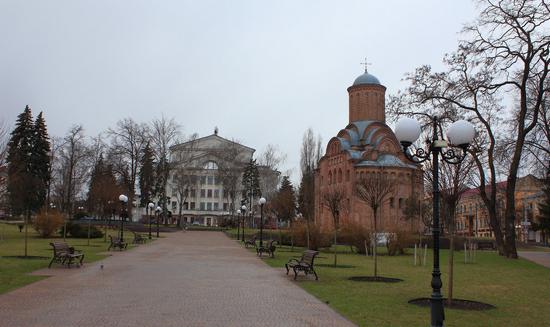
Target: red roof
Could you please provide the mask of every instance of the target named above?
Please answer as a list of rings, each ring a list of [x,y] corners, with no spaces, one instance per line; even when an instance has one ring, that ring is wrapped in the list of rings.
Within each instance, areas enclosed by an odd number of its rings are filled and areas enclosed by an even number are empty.
[[[478,187],[474,188],[471,188],[465,191],[462,195],[463,196],[476,195],[480,193],[480,188]],[[506,189],[507,181],[504,181],[496,183],[497,190],[499,189],[504,190]],[[488,193],[492,192],[491,191],[491,187],[490,185],[486,185],[485,190]]]

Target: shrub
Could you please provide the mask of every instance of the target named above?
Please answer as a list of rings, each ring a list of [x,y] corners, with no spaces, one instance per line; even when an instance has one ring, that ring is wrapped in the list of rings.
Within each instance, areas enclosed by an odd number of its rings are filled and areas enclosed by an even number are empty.
[[[74,238],[88,238],[88,224],[81,224],[69,222],[67,224],[67,235]],[[93,225],[90,225],[90,238],[99,238],[103,237],[103,232]],[[60,235],[64,234],[63,233],[63,228],[60,229]]]
[[[325,232],[320,229],[319,225],[311,222],[309,226],[310,242],[310,250],[318,250],[319,248],[330,247],[332,244],[332,234],[329,232]],[[291,232],[294,239],[294,245],[303,247],[307,246],[307,226],[305,221],[299,221],[292,224]]]
[[[339,243],[347,245],[354,247],[356,252],[361,254],[365,254],[367,250],[365,248],[365,240],[370,255],[372,251],[371,240],[371,232],[363,225],[353,222],[347,222],[342,225],[339,234]]]
[[[59,227],[63,225],[63,217],[57,210],[51,209],[48,211],[42,209],[35,218],[33,222],[33,227],[41,236],[45,238],[51,236]]]
[[[414,244],[414,235],[411,234],[411,232],[402,230],[398,230],[388,233],[387,244],[388,255],[392,256],[405,254],[405,249],[411,246],[411,244]]]

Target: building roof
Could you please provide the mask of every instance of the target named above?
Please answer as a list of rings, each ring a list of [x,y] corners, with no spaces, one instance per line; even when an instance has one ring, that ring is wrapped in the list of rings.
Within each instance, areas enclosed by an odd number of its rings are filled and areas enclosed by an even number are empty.
[[[381,85],[381,84],[377,77],[365,71],[365,73],[361,75],[356,78],[353,84],[353,86],[362,85]]]
[[[355,166],[362,167],[368,166],[375,167],[392,167],[409,168],[413,169],[418,168],[414,165],[405,163],[400,159],[396,156],[391,154],[383,154],[378,156],[377,160],[373,161],[374,160],[364,160],[356,164]]]

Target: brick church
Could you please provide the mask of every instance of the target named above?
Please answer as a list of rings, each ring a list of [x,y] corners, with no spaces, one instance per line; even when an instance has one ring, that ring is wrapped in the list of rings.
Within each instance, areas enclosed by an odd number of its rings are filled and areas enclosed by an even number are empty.
[[[321,159],[315,175],[315,218],[324,230],[333,229],[333,221],[330,209],[323,204],[323,195],[334,187],[346,192],[340,216],[340,225],[350,221],[361,224],[370,229],[373,225],[373,214],[371,208],[354,195],[354,187],[357,180],[364,176],[375,173],[386,174],[398,183],[395,191],[379,209],[378,224],[380,231],[398,228],[418,230],[420,227],[418,222],[405,222],[403,211],[407,199],[415,193],[417,199],[423,199],[423,173],[420,166],[413,164],[404,156],[402,149],[393,132],[385,123],[385,95],[386,87],[381,84],[379,80],[365,69],[365,73],[356,78],[352,86],[347,89],[349,96],[349,124],[328,142],[325,154]]]

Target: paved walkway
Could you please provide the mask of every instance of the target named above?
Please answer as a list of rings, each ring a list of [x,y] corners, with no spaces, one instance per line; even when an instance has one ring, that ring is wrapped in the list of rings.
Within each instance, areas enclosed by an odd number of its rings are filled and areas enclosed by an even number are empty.
[[[545,252],[525,251],[518,251],[518,255],[521,257],[534,262],[545,267],[550,268],[550,252]]]
[[[146,246],[121,253],[116,253],[111,257],[79,269],[52,269],[54,276],[0,296],[0,326],[134,326],[312,326],[354,326],[350,322],[293,283],[284,273],[282,269],[273,269],[221,233],[215,232],[177,232]],[[99,269],[102,263],[105,269]]]

